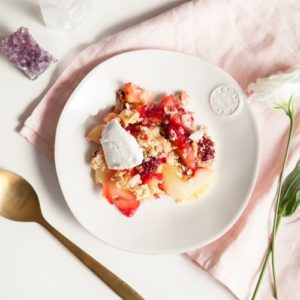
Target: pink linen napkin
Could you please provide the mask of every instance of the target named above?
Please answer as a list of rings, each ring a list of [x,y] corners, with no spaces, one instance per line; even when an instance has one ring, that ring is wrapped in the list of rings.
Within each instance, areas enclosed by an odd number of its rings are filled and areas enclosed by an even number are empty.
[[[300,13],[300,2],[291,0],[281,1],[270,0],[252,1],[226,0],[202,0],[188,2],[155,18],[106,38],[90,46],[78,55],[50,89],[25,123],[21,132],[35,147],[52,160],[56,125],[62,109],[75,87],[92,68],[113,55],[129,50],[143,48],[153,48],[168,49],[196,55],[222,67],[234,77],[244,89],[258,77],[264,77],[275,71],[286,69],[300,64],[300,25]],[[249,299],[255,283],[268,241],[272,216],[272,204],[284,149],[288,127],[288,120],[282,113],[270,109],[266,103],[252,103],[258,125],[261,143],[261,159],[257,181],[251,200],[239,221],[222,237],[209,245],[185,254],[227,287],[238,299]],[[300,211],[292,217],[284,221],[278,233],[277,254],[279,287],[281,299],[295,300],[300,298],[300,238],[298,234],[300,227]],[[288,172],[294,166],[300,151],[299,112],[290,160],[288,164]],[[272,299],[270,275],[267,271],[260,299]],[[298,104],[297,112],[300,108]]]

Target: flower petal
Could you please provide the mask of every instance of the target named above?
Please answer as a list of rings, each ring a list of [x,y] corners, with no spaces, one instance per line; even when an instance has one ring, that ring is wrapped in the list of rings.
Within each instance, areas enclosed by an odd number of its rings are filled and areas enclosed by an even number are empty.
[[[251,93],[249,97],[250,100],[264,102],[268,102],[272,105],[277,104],[288,102],[289,98],[293,95],[294,98],[300,98],[300,69],[293,69],[286,72],[280,72],[273,74],[268,77],[258,78],[255,83],[250,83],[248,87],[248,92]]]

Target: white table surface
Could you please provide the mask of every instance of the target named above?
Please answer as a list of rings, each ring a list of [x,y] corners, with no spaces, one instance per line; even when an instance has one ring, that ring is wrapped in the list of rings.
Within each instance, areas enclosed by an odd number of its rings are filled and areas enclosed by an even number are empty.
[[[79,225],[71,213],[62,195],[57,179],[54,165],[34,149],[18,132],[20,125],[73,57],[81,50],[91,43],[105,36],[119,31],[154,16],[183,2],[176,0],[125,0],[94,1],[95,11],[81,27],[72,32],[58,32],[45,27],[37,3],[29,0],[0,0],[0,38],[22,26],[27,26],[38,41],[58,58],[59,62],[35,81],[30,81],[11,65],[4,56],[0,54],[0,86],[1,90],[0,105],[0,167],[14,171],[26,177],[32,184],[38,193],[44,215],[49,222],[86,251],[130,284],[147,299],[162,300],[193,299],[231,300],[235,298],[223,287],[183,255],[157,256],[148,256],[128,253],[108,246],[93,237]],[[19,223],[0,218],[0,300],[69,300],[118,299],[118,297],[42,228],[35,223]]]

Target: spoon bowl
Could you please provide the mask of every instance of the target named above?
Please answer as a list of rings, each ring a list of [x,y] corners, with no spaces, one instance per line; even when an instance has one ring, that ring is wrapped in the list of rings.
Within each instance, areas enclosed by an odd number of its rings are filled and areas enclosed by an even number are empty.
[[[24,179],[18,175],[14,173],[4,170],[0,170],[0,215],[4,217],[15,221],[19,221],[30,222],[34,221],[38,222],[42,219],[42,215],[39,202],[38,197],[32,186]]]
[[[9,171],[0,169],[0,216],[16,221],[31,222],[36,222],[43,226],[46,229],[96,275],[101,279],[114,291],[123,299],[138,300],[145,299],[126,283],[122,280],[68,239],[46,221],[42,214],[38,197],[30,183],[20,176]]]

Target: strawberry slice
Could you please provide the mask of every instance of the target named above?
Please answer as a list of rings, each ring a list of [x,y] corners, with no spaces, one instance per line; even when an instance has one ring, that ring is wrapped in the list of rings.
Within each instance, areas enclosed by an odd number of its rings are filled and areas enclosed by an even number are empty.
[[[130,217],[134,215],[140,204],[140,201],[138,201],[134,199],[130,200],[126,200],[121,198],[119,198],[115,200],[115,204],[118,208],[125,216]]]
[[[181,126],[182,128],[182,119],[181,121],[182,114],[180,113],[179,113],[172,115],[170,118],[170,123],[176,126]]]
[[[187,167],[193,170],[196,168],[196,160],[191,146],[189,145],[187,146],[184,147],[186,148],[179,148],[177,149],[178,153],[183,161]]]
[[[188,135],[189,134],[187,130],[183,127],[175,125],[173,123],[169,125],[168,130],[170,138],[171,143],[177,147],[177,152],[180,156],[187,167],[193,170],[194,169],[196,168],[196,160]]]
[[[162,107],[166,107],[169,111],[175,111],[173,110],[180,111],[184,111],[183,105],[182,104],[178,98],[179,97],[177,97],[173,95],[167,95],[162,99],[160,104]]]
[[[118,208],[125,216],[130,217],[134,215],[140,204],[140,203],[141,202],[136,200],[136,196],[131,192],[126,190],[118,189],[119,193],[119,197],[113,201]]]
[[[127,82],[129,83],[125,83],[124,87],[125,95],[125,99],[128,103],[141,104],[150,100],[150,94],[146,91],[140,87],[136,85],[131,82]]]
[[[111,204],[115,204],[118,208],[125,216],[130,217],[135,213],[140,204],[140,202],[136,200],[136,196],[131,192],[126,190],[119,189],[115,184],[114,182],[109,179],[110,180],[106,180],[103,184],[103,192],[102,190],[103,195]]]
[[[172,115],[170,119],[170,123],[176,126],[179,126],[185,129],[186,132],[189,132],[192,127],[193,129],[194,123],[194,118],[192,114],[190,113],[183,112],[179,112],[179,113]]]
[[[136,198],[136,196],[131,192],[127,190],[118,189],[119,191],[119,197],[117,199],[119,200],[120,199],[128,201],[133,201],[131,200],[137,201]]]
[[[172,124],[170,124],[167,129],[170,136],[171,143],[178,147],[183,148],[189,144],[189,135],[188,133],[183,127],[179,126],[175,126]]]
[[[119,190],[116,186],[114,182],[113,183],[110,179],[103,182],[103,184],[102,195],[107,199],[109,203],[113,204],[114,203],[114,199],[118,198],[120,193],[119,194]]]
[[[165,107],[171,108],[176,107],[176,109],[178,104],[174,96],[172,95],[166,95],[168,96],[164,96],[163,99],[162,99],[160,104],[164,107]]]

